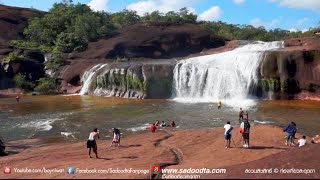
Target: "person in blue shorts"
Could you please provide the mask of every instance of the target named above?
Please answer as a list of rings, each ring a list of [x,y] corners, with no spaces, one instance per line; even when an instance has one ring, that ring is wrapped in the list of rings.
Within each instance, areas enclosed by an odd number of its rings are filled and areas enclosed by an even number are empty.
[[[226,125],[224,125],[225,132],[224,134],[225,144],[225,148],[230,148],[231,146],[230,147],[231,141],[232,131],[233,127],[231,126],[229,120]]]

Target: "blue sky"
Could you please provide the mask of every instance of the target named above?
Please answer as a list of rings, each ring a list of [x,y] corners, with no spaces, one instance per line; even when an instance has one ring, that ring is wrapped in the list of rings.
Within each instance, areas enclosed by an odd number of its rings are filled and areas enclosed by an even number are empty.
[[[267,29],[272,29],[279,28],[289,30],[299,30],[303,31],[313,27],[320,26],[320,0],[73,0],[74,4],[78,2],[88,4],[93,10],[103,10],[109,12],[116,12],[126,8],[137,11],[139,15],[143,14],[150,11],[158,10],[165,13],[172,10],[176,11],[183,7],[187,7],[191,11],[197,14],[199,20],[206,20],[213,21],[220,20],[228,23],[239,24],[249,24],[255,26],[263,26]],[[31,7],[45,11],[49,10],[53,3],[61,1],[57,0],[0,0],[0,2],[6,5],[24,7]]]

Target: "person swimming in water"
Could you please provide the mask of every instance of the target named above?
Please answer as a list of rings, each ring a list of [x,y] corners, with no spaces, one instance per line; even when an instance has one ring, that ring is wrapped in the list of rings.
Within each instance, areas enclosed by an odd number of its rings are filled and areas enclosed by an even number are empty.
[[[249,120],[249,118],[248,111],[245,111],[244,115],[245,115],[247,120]]]
[[[17,97],[16,95],[16,101],[19,102],[20,98],[19,94]]]
[[[161,125],[160,124],[160,121],[158,120],[157,120],[154,125],[157,126]]]
[[[218,105],[218,109],[222,108],[221,107],[221,101],[219,101],[217,107]]]
[[[166,123],[163,121],[162,122],[160,126],[161,127],[167,127]]]
[[[170,125],[170,127],[175,127],[176,125],[174,121],[172,121]]]
[[[243,112],[242,108],[240,108],[239,117],[239,121],[242,120],[243,120],[244,110]]]

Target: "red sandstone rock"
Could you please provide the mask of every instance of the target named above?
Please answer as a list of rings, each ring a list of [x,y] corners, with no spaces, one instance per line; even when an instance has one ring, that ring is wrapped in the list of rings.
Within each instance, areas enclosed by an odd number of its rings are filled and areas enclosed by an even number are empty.
[[[49,168],[65,168],[72,165],[76,168],[99,168],[103,169],[110,168],[117,168],[121,169],[125,168],[142,169],[150,170],[152,166],[164,166],[167,168],[227,168],[227,173],[222,175],[212,174],[200,174],[202,178],[266,178],[270,177],[275,178],[279,177],[284,178],[307,177],[318,178],[320,177],[318,164],[320,156],[316,156],[319,150],[319,145],[308,145],[304,148],[293,147],[289,148],[284,145],[283,133],[281,128],[267,125],[253,125],[251,129],[250,140],[252,148],[246,149],[241,147],[239,128],[233,129],[233,139],[236,145],[229,149],[225,149],[223,137],[224,130],[220,128],[201,130],[158,131],[154,133],[147,132],[142,134],[124,138],[122,140],[122,147],[109,147],[111,140],[98,140],[99,155],[102,159],[89,158],[85,146],[85,141],[72,143],[61,143],[48,145],[44,145],[41,141],[30,142],[30,140],[7,143],[12,146],[9,151],[20,151],[16,149],[17,145],[22,146],[27,143],[34,145],[18,154],[0,158],[0,163],[3,167],[9,165],[14,168],[40,168],[44,167]],[[0,173],[0,178],[111,178],[150,178],[150,174],[81,174],[77,173],[73,175],[52,173],[54,174],[22,174],[14,173],[7,175]],[[294,174],[276,175],[271,176],[267,174],[248,175],[244,173],[244,168],[263,168],[268,166],[283,168],[301,167],[308,168],[312,167],[317,169],[316,173],[311,176],[298,175]],[[308,138],[308,144],[311,138]]]

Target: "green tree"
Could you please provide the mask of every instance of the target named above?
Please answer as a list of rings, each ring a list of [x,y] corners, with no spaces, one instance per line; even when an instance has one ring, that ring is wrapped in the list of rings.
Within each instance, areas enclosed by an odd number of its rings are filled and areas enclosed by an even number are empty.
[[[125,9],[121,11],[113,14],[111,16],[111,21],[112,25],[116,28],[121,28],[127,26],[132,25],[140,21],[140,17],[141,16],[137,15],[136,11],[134,11]]]
[[[182,21],[182,23],[196,23],[197,21],[197,15],[194,14],[189,12],[189,11],[185,6],[183,9],[182,7],[179,11],[179,16],[181,17]]]
[[[73,51],[83,51],[85,50],[87,46],[87,42],[83,39],[78,36],[77,36],[73,33],[65,33],[63,32],[58,35],[56,45],[57,50],[64,53],[69,53]]]
[[[27,78],[26,75],[24,75],[20,73],[19,73],[14,76],[13,81],[14,82],[16,87],[23,89],[27,91],[28,91],[32,90],[35,86],[34,83],[33,83],[30,81],[31,77]]]
[[[41,78],[38,80],[38,84],[35,88],[35,91],[41,94],[52,94],[56,93],[56,89],[57,87],[55,81],[55,79],[47,77],[43,77],[45,78]]]
[[[143,17],[141,17],[141,21],[146,22],[163,22],[164,20],[164,14],[160,12],[157,10],[158,11],[154,11],[150,13],[145,13]]]
[[[98,39],[100,37],[106,34],[107,31],[106,26],[104,26],[105,21],[100,17],[94,14],[90,14],[86,15],[80,15],[75,18],[74,27],[74,32],[77,37],[81,37],[86,41],[94,41]]]

